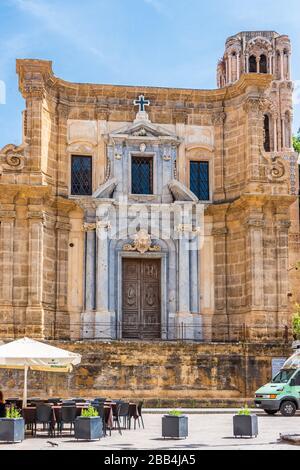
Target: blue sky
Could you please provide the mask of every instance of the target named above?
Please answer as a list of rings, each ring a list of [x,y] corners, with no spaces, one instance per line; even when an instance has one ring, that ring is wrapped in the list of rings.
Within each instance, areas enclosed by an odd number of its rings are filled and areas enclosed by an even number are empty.
[[[201,88],[216,88],[216,65],[224,50],[224,44],[227,37],[243,30],[275,30],[283,34],[289,34],[293,43],[293,78],[296,82],[295,129],[300,127],[300,16],[299,0],[226,0],[212,0],[205,2],[197,0],[0,0],[0,91],[2,80],[6,85],[6,104],[0,104],[0,148],[8,143],[20,143],[21,133],[21,113],[24,103],[19,93],[15,68],[15,58],[36,58],[52,60],[55,74],[69,81],[122,84]]]

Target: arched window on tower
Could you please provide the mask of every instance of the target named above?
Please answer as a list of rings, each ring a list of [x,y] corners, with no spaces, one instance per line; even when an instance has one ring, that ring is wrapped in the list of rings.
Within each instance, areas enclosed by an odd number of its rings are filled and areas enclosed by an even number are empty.
[[[250,55],[249,62],[249,73],[257,73],[257,61],[255,56],[253,54],[251,57]]]
[[[268,115],[265,115],[264,118],[264,148],[265,152],[269,152],[271,151],[270,132],[270,119]]]
[[[262,54],[260,57],[260,73],[266,73],[264,74],[268,73],[267,60],[267,59],[266,55]]]

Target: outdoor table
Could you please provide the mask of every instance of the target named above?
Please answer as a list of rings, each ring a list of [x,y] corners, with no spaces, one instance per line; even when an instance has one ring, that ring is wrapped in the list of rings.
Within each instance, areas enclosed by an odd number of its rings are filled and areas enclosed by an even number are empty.
[[[22,415],[25,421],[25,425],[31,428],[33,432],[33,426],[36,420],[36,407],[28,407],[22,409]],[[61,422],[61,414],[62,406],[51,406],[53,412],[51,422],[51,430],[55,429],[55,425]],[[105,421],[107,428],[112,429],[113,427],[113,414],[111,406],[105,406]],[[77,410],[77,417],[81,416],[82,409],[86,409],[89,407],[85,404],[82,406],[76,406]]]

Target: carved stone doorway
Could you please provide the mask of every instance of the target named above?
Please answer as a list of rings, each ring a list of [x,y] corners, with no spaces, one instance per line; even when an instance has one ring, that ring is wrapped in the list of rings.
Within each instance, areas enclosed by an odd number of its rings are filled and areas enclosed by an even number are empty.
[[[122,267],[122,277],[123,281],[122,292],[122,335],[123,339],[129,339],[150,340],[161,339],[161,259],[149,259],[123,258]]]

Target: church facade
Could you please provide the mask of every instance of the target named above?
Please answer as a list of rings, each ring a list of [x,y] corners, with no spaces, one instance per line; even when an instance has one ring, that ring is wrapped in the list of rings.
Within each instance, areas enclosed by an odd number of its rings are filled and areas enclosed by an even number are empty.
[[[292,148],[292,85],[290,65],[291,44],[288,37],[272,32],[245,32],[227,39],[225,55],[217,67],[218,88],[214,90],[198,90],[68,83],[54,76],[51,62],[38,60],[17,60],[20,90],[27,103],[23,116],[23,143],[19,146],[7,145],[0,152],[0,262],[2,277],[0,288],[0,335],[2,339],[25,335],[46,339],[87,340],[154,340],[233,341],[246,334],[250,340],[273,340],[286,332],[291,312],[291,296],[296,301],[298,294],[293,267],[300,257],[299,244],[298,177],[297,157]]]

